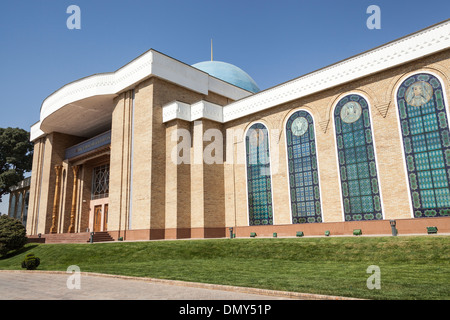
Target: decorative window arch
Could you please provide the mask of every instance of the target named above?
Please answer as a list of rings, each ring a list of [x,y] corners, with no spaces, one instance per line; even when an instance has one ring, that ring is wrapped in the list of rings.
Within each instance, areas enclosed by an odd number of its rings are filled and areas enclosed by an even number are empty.
[[[290,197],[291,207],[292,223],[307,223],[322,222],[319,181],[315,138],[314,123],[312,116],[307,111],[299,110],[292,114],[286,122],[286,138]]]
[[[249,225],[273,225],[273,212],[272,189],[270,162],[269,137],[268,131],[265,125],[261,123],[255,123],[250,127],[245,136],[246,150],[247,195],[248,197],[248,211]]]
[[[414,217],[429,217],[450,216],[450,135],[446,108],[444,99],[445,95],[441,82],[436,76],[426,73],[419,73],[409,77],[401,83],[396,93],[396,97],[405,159]]]
[[[379,184],[370,115],[369,106],[365,98],[357,94],[349,94],[340,100],[337,104],[334,111],[334,118],[337,148],[338,152],[339,173],[341,184],[341,189],[345,221],[372,220],[379,220],[383,218]]]

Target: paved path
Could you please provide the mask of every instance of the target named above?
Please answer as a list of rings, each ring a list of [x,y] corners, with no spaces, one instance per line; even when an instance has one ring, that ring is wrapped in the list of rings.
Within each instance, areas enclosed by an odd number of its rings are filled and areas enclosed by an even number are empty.
[[[194,284],[179,282],[169,282],[147,281],[130,278],[119,278],[81,273],[79,280],[80,288],[69,289],[67,283],[73,287],[76,283],[73,274],[61,273],[4,271],[0,270],[0,300],[120,300],[219,300],[263,300],[288,299],[289,297],[237,292],[230,287],[223,287],[227,290],[212,289],[205,285],[196,288]]]

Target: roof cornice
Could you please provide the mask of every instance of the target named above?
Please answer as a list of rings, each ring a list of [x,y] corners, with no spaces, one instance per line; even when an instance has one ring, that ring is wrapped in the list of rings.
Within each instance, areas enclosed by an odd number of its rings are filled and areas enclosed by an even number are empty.
[[[450,19],[440,23],[326,67],[253,95],[249,92],[229,84],[219,79],[210,76],[204,72],[154,50],[148,51],[116,71],[111,73],[98,74],[75,81],[66,85],[45,99],[41,108],[40,122],[32,126],[31,135],[31,141],[45,134],[40,125],[45,118],[73,102],[99,95],[114,95],[132,88],[138,83],[152,76],[161,78],[205,95],[212,91],[237,101],[220,108],[205,102],[190,106],[177,102],[165,107],[167,121],[173,117],[189,121],[204,117],[223,123],[237,119],[337,86],[362,78],[370,75],[450,48]]]
[[[207,95],[211,91],[233,100],[238,100],[252,94],[252,93],[221,80],[213,77],[202,71],[163,54],[155,50],[151,49],[129,63],[114,72],[96,74],[77,80],[65,85],[53,93],[44,100],[41,107],[40,117],[40,121],[32,126],[31,141],[35,140],[45,134],[41,125],[45,120],[49,116],[57,111],[70,106],[71,103],[96,96],[112,96],[117,95],[136,86],[139,83],[150,77],[157,77],[168,81],[202,94]]]
[[[368,51],[295,79],[232,103],[223,108],[223,121],[228,122],[294,100],[379,72],[423,57],[446,49],[450,48],[450,19]]]

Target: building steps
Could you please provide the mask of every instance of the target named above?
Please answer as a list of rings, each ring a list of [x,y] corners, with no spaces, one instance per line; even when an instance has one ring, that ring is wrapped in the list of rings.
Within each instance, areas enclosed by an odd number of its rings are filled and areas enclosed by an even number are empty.
[[[91,238],[90,232],[84,232],[82,233],[67,233],[47,234],[43,234],[40,238],[36,235],[28,236],[28,243],[44,243],[48,244],[59,243],[89,243]],[[108,232],[95,232],[93,236],[93,242],[97,242],[114,241],[114,240]]]
[[[93,236],[93,242],[101,242],[110,241],[114,241],[114,240],[108,232],[95,232]]]

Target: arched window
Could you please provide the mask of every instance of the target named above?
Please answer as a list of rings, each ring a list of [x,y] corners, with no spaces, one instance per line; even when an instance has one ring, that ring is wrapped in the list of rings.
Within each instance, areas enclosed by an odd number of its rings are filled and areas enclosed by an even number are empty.
[[[339,101],[334,111],[334,116],[339,165],[339,169],[345,221],[371,220],[382,219],[382,211],[376,162],[368,103],[362,96],[355,94],[350,94]]]
[[[98,199],[105,198],[109,197],[109,186],[110,168],[110,164],[100,166],[93,168],[93,177],[91,197],[92,200]]]
[[[303,109],[292,114],[286,123],[286,136],[290,194],[292,221],[294,223],[307,223],[322,222],[321,211],[319,181],[317,162],[314,125],[312,116]]]
[[[250,128],[246,134],[245,140],[246,144],[246,157],[247,179],[248,205],[249,225],[273,225],[273,215],[272,194],[270,166],[269,137],[267,128],[261,123],[255,123]]]
[[[401,84],[397,92],[397,101],[406,165],[413,209],[415,217],[433,217],[450,215],[450,193],[449,186],[450,164],[450,135],[444,97],[444,91],[440,82],[436,77],[430,74],[420,73],[410,77]]]

